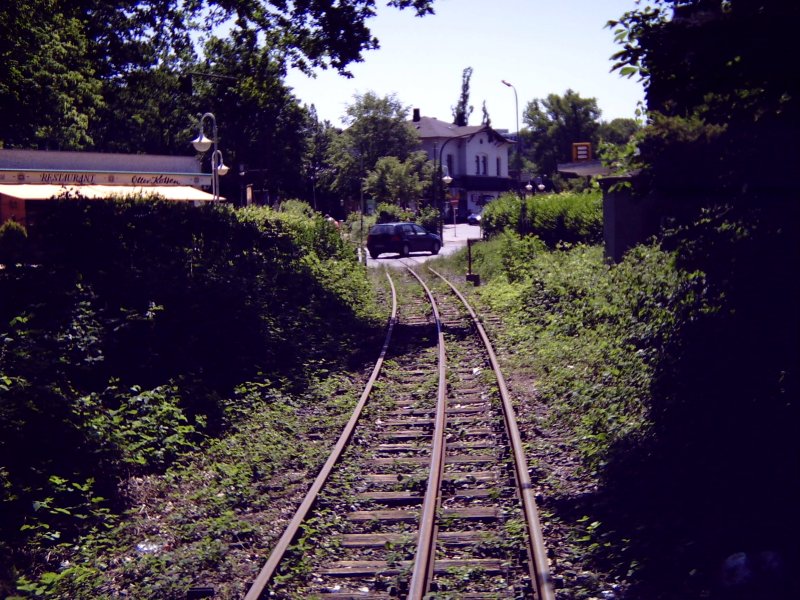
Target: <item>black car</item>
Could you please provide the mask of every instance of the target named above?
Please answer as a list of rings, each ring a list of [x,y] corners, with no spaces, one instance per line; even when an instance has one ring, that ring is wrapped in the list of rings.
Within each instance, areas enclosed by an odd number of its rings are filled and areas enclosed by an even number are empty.
[[[429,232],[417,224],[411,223],[384,223],[373,226],[369,232],[367,240],[367,247],[370,257],[377,258],[381,253],[391,252],[406,256],[411,252],[422,251],[428,251],[435,255],[441,248],[441,238],[437,235]]]
[[[481,221],[482,215],[480,211],[476,212],[471,212],[467,217],[467,223],[471,225],[480,225]]]

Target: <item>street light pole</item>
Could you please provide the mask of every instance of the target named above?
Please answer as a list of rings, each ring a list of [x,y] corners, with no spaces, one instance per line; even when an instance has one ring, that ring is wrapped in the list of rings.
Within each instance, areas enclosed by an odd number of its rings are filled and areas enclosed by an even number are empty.
[[[521,170],[522,166],[521,147],[521,133],[519,129],[519,121],[518,98],[517,91],[514,85],[505,80],[500,80],[504,85],[511,88],[514,92],[515,102],[516,136],[517,140],[516,155],[517,161],[516,191],[521,203],[519,225],[519,233],[524,236],[527,230],[527,222],[526,207],[527,200],[522,191],[521,186]]]
[[[448,174],[441,178],[444,185],[443,189],[446,196],[446,191],[449,187],[451,182],[452,184],[453,178]],[[456,225],[456,213],[457,209],[455,205],[451,199],[451,209],[453,213],[453,226],[454,224],[453,236],[455,237],[457,236]]]
[[[438,167],[436,171],[437,175],[434,179],[434,182],[437,188],[439,185],[438,181],[444,182],[445,177],[451,179],[445,183],[448,185],[453,181],[451,174],[449,173],[445,176],[443,174],[443,170],[442,163],[445,149],[448,143],[453,140],[458,140],[472,137],[475,133],[470,133],[462,135],[451,137],[444,141],[440,150],[439,153]],[[440,229],[439,233],[442,240],[444,239],[443,233],[445,205],[446,187],[442,191],[442,199],[440,209]],[[434,162],[436,158],[434,148]]]
[[[517,91],[514,85],[505,80],[501,80],[502,83],[513,90],[515,99],[516,136],[517,144],[516,150],[517,184],[517,193],[520,194],[521,162],[521,138],[519,126],[519,121],[518,98]]]
[[[224,165],[221,151],[217,148],[218,142],[217,125],[215,117],[213,113],[207,112],[200,118],[199,125],[199,136],[191,142],[197,152],[203,153],[213,146],[213,151],[211,155],[212,181],[212,193],[214,201],[219,201],[220,197],[219,190],[219,177],[226,175],[230,168]],[[204,133],[203,123],[206,118],[210,119],[212,124],[212,139],[207,138]]]

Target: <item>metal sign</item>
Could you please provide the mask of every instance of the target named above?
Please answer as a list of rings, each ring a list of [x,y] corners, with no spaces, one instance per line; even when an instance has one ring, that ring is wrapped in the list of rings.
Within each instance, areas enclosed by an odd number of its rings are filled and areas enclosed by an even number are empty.
[[[592,159],[592,152],[591,143],[587,142],[582,142],[578,143],[572,143],[572,161],[575,162],[587,161]]]

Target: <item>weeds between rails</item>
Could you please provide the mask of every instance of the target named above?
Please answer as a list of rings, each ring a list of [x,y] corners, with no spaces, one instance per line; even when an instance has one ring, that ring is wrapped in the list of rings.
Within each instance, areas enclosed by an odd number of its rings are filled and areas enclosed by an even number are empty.
[[[456,289],[435,271],[437,290],[411,269],[398,275],[400,294],[387,270],[392,293],[392,312],[382,352],[354,414],[327,462],[246,598],[423,598],[553,598],[529,479],[507,390],[487,338],[476,315]]]

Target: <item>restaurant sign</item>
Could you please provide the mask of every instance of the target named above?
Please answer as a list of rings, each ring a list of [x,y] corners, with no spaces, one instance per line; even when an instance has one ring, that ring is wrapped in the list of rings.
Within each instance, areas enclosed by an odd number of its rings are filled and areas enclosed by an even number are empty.
[[[140,186],[169,186],[173,185],[206,186],[211,185],[211,175],[200,173],[147,173],[113,172],[69,171],[53,171],[0,169],[0,183],[18,183],[68,185],[102,185],[106,184]]]

